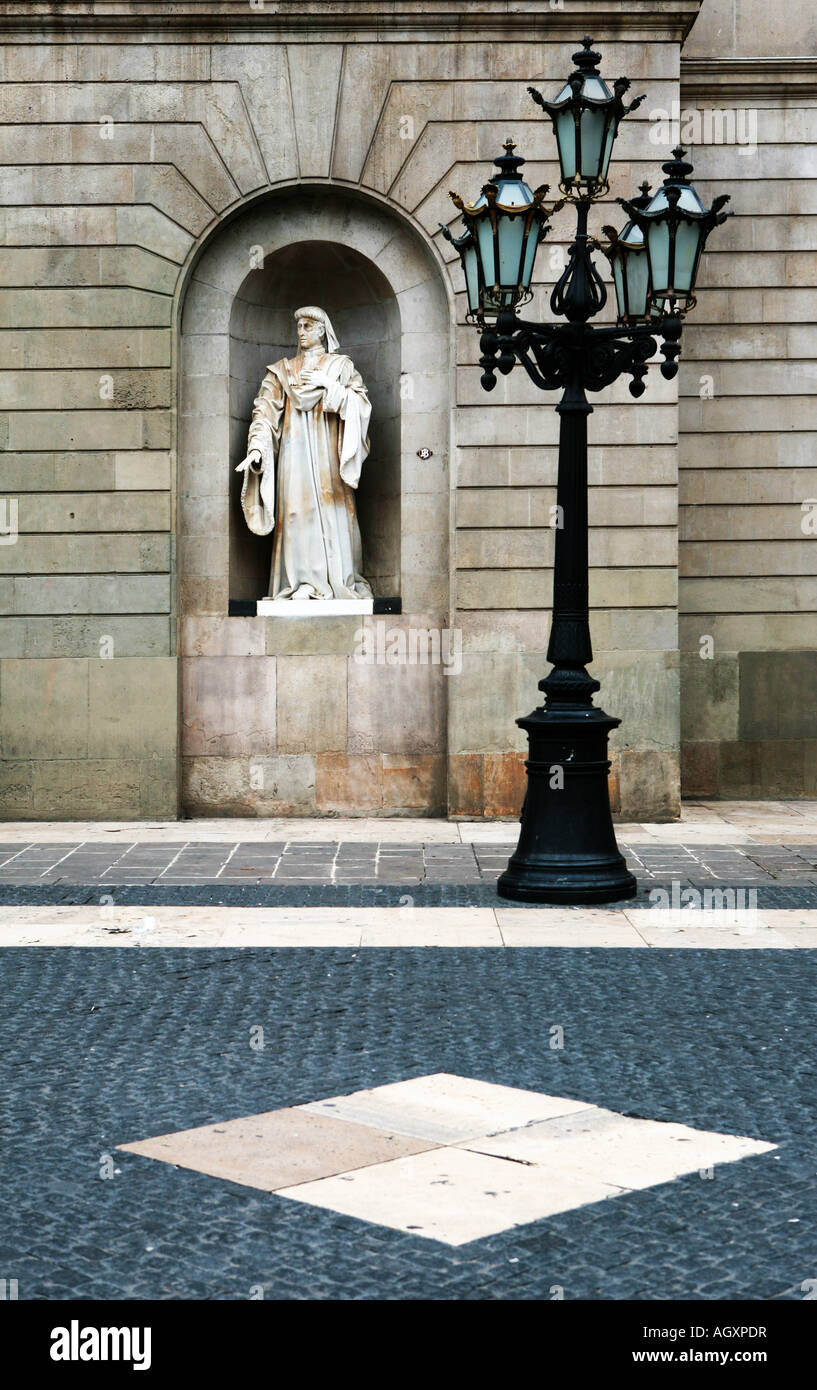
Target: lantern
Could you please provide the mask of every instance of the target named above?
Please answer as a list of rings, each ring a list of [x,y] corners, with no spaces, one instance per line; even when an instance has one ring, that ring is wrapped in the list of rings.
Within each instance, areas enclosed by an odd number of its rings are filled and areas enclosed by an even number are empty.
[[[630,85],[628,78],[616,79],[612,93],[598,71],[601,54],[592,50],[592,38],[584,37],[582,50],[572,55],[576,68],[552,102],[547,102],[534,87],[527,88],[530,94],[552,120],[558,147],[561,171],[560,186],[565,193],[580,197],[595,198],[608,188],[607,176],[613,144],[621,118],[637,107],[645,97],[641,96],[625,107],[622,97]]]
[[[645,319],[649,314],[649,301],[650,291],[648,255],[642,231],[631,218],[620,232],[607,225],[603,229],[609,239],[609,246],[602,248],[611,264],[618,307],[619,322],[627,323]],[[641,195],[632,200],[633,207],[643,209],[650,203],[649,184],[645,182],[641,186]]]
[[[719,211],[730,200],[728,195],[718,196],[708,211],[688,178],[694,167],[684,159],[685,150],[680,146],[673,150],[673,158],[662,166],[667,178],[645,208],[639,208],[635,201],[618,200],[644,235],[649,263],[651,301],[664,301],[663,310],[682,315],[695,304],[694,288],[701,254],[710,231],[732,214]]]
[[[470,321],[480,323],[506,309],[511,309],[531,299],[530,285],[537,246],[547,233],[548,213],[542,204],[548,189],[545,184],[533,193],[518,171],[526,160],[514,154],[515,144],[510,139],[505,142],[505,153],[494,160],[498,171],[473,204],[468,204],[455,193],[450,195],[462,214],[467,230],[455,238],[447,226],[440,224],[443,234],[459,251],[465,276]]]

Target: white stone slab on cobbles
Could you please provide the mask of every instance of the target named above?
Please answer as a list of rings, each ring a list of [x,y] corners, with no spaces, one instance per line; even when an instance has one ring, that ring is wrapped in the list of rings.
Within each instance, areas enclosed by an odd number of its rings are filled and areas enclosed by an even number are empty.
[[[635,928],[622,913],[612,911],[604,914],[605,921],[587,921],[579,917],[572,919],[555,909],[552,917],[547,909],[525,909],[514,915],[513,910],[498,909],[496,913],[504,946],[510,948],[548,947],[553,948],[646,948],[646,943]]]
[[[793,910],[764,910],[764,921],[793,947],[804,949],[817,949],[817,910]]]
[[[457,1246],[582,1205],[621,1195],[619,1189],[602,1179],[561,1171],[553,1181],[544,1183],[537,1169],[459,1149],[445,1148],[321,1181],[283,1189],[277,1195],[419,1236]]]
[[[118,1149],[268,1191],[278,1196],[456,1246],[580,1206],[620,1196],[695,1172],[711,1177],[714,1166],[770,1151],[777,1146],[769,1141],[700,1130],[681,1124],[622,1115],[587,1102],[441,1073],[384,1085],[370,1090],[120,1144]]]
[[[440,1073],[315,1102],[304,1107],[311,1112],[330,1115],[443,1144],[491,1134],[583,1108],[584,1102],[541,1094],[447,1074]]]
[[[116,1148],[268,1191],[394,1160],[399,1157],[427,1151],[430,1145],[418,1140],[306,1112],[301,1108],[287,1108],[121,1144]]]
[[[604,1175],[605,1180],[618,1187],[633,1189],[650,1187],[696,1171],[776,1148],[773,1143],[691,1128],[685,1125],[624,1116],[602,1108],[590,1107],[575,1114],[549,1120],[503,1135],[467,1142],[467,1149],[537,1166],[550,1180],[563,1169],[592,1178]]]
[[[359,943],[364,947],[502,947],[503,939],[492,909],[470,909],[471,921],[462,924],[435,918],[435,909],[417,909],[409,921],[403,922],[399,919],[400,909],[391,909],[393,916],[391,921],[364,926]]]
[[[291,923],[278,926],[270,924],[249,925],[225,929],[218,944],[223,947],[270,948],[288,949],[295,948],[358,948],[361,943],[361,927],[356,924],[331,923],[302,925]]]
[[[660,909],[460,908],[253,908],[181,906],[145,906],[88,905],[0,906],[0,947],[30,946],[253,947],[451,948],[669,948],[686,947],[720,949],[812,948],[817,946],[817,910],[765,910],[756,921],[739,919],[723,925],[717,912],[690,912],[683,924],[674,923],[672,911],[662,926]]]
[[[680,912],[657,909],[625,909],[625,914],[648,946],[660,949],[692,948],[699,949],[776,949],[789,947],[789,943],[783,934],[766,924],[762,915],[757,916],[747,913],[741,917],[707,910],[689,911],[682,922]]]
[[[562,905],[515,907],[501,900],[495,910],[499,924],[503,928],[528,924],[541,927],[570,926],[577,928],[608,928],[611,924],[625,922],[623,909],[614,907],[571,907]]]

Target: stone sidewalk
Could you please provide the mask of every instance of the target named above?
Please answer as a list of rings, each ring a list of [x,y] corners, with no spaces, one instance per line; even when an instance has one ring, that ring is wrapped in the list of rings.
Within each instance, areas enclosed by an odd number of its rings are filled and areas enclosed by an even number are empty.
[[[696,803],[687,803],[679,823],[618,826],[619,843],[639,886],[631,901],[593,908],[540,907],[505,904],[496,894],[495,882],[516,842],[518,824],[429,820],[194,821],[140,824],[7,824],[0,829],[0,940],[8,945],[271,946],[551,946],[755,948],[817,946],[817,803]]]
[[[0,885],[72,885],[205,884],[338,885],[493,884],[505,867],[514,841],[450,843],[381,840],[363,841],[343,839],[307,842],[292,839],[212,841],[198,839],[194,837],[147,844],[138,840],[102,844],[89,840],[0,842]],[[719,845],[627,842],[622,835],[620,843],[629,867],[643,881],[677,880],[683,885],[721,882],[746,885],[775,884],[794,887],[817,885],[817,839],[810,843]]]
[[[518,828],[516,821],[452,821],[428,818],[323,818],[243,818],[113,822],[104,821],[0,822],[0,842],[19,846],[33,843],[156,844],[168,840],[180,843],[319,843],[325,842],[514,845]],[[692,800],[683,802],[681,819],[672,822],[616,823],[616,833],[620,844],[775,844],[792,845],[817,843],[817,800],[775,801],[714,801]]]

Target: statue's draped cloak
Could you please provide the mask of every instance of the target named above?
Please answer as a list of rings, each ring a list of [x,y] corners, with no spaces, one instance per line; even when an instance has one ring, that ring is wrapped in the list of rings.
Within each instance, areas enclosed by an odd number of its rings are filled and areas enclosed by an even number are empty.
[[[353,497],[369,448],[368,429],[372,409],[362,379],[349,357],[341,354],[326,353],[281,360],[269,367],[254,404],[247,448],[261,451],[261,464],[246,469],[240,498],[248,529],[261,536],[275,530],[269,594],[273,598],[371,598],[371,588],[362,576],[362,546]],[[300,382],[303,368],[320,370],[329,377],[330,387],[307,390]]]

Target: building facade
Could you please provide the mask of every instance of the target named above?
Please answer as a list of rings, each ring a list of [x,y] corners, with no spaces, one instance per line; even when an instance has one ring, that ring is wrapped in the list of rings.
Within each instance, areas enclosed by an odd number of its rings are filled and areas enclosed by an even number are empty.
[[[817,19],[740,0],[263,0],[1,4],[0,292],[0,802],[5,816],[35,819],[297,814],[516,816],[522,798],[524,741],[514,721],[538,703],[550,609],[558,416],[519,368],[488,397],[479,386],[478,334],[468,326],[459,260],[438,227],[456,220],[448,189],[474,197],[510,134],[531,185],[559,183],[554,139],[525,87],[557,89],[582,34],[593,34],[609,78],[625,73],[648,99],[620,127],[609,200],[594,210],[593,232],[622,217],[613,200],[661,179],[660,165],[680,138],[690,149],[703,199],[728,190],[735,214],[710,240],[675,382],[652,370],[638,404],[621,383],[597,396],[590,420],[590,622],[604,708],[624,719],[612,742],[612,805],[627,819],[673,818],[682,796],[817,796],[817,330]],[[235,465],[243,457],[252,398],[267,363],[293,351],[292,309],[319,302],[369,385],[374,408],[371,450],[359,498],[365,552],[382,611],[370,617],[268,618],[247,615],[269,556],[241,527]],[[538,257],[534,309],[548,317],[547,294],[561,271],[573,221],[565,209]]]

